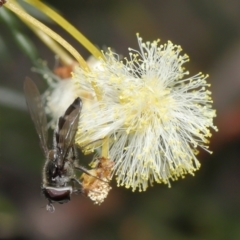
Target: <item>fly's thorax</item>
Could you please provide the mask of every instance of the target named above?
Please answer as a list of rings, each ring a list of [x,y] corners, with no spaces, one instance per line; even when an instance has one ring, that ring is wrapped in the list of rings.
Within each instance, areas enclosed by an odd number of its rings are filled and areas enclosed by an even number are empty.
[[[60,187],[58,188],[69,186],[71,181],[71,177],[66,175],[61,175],[63,176],[57,176],[56,178],[52,180],[51,184],[56,187]]]
[[[48,186],[59,188],[64,187],[71,185],[70,181],[71,182],[74,177],[75,179],[75,174],[73,162],[67,159],[66,158],[64,162],[63,160],[63,165],[59,168],[56,162],[56,161],[48,159],[47,159],[43,168],[43,185]]]
[[[52,150],[49,150],[48,155],[48,159],[52,161],[56,164],[59,169],[61,169],[64,163],[63,153],[63,149],[62,149],[55,145],[57,144],[55,142]]]
[[[64,174],[66,177],[70,177],[70,178],[75,176],[74,166],[72,161],[65,161],[63,169]]]
[[[56,178],[58,174],[58,171],[56,163],[54,161],[47,159],[44,165],[43,170],[43,180],[47,181],[45,182],[50,182]]]

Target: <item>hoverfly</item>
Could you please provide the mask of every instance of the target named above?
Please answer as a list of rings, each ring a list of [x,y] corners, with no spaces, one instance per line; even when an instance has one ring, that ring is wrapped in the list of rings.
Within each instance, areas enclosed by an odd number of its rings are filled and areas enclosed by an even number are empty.
[[[78,162],[76,158],[76,150],[74,145],[74,141],[77,128],[82,107],[82,102],[79,97],[75,99],[65,112],[58,120],[58,122],[54,131],[53,142],[53,149],[48,149],[47,144],[48,138],[47,125],[47,121],[40,94],[37,87],[33,81],[29,78],[24,81],[24,88],[25,96],[28,108],[38,134],[43,151],[46,158],[42,174],[42,184],[41,188],[44,195],[48,201],[46,208],[49,212],[54,212],[55,209],[52,203],[57,202],[62,204],[68,202],[72,193],[82,193],[83,191],[81,182],[75,177],[75,169],[80,170],[87,174],[89,174],[87,170],[83,167],[78,165]]]

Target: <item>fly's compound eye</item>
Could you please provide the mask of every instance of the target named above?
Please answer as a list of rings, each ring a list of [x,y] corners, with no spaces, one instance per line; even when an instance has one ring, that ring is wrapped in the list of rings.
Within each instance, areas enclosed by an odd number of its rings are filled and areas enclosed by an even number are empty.
[[[46,198],[51,202],[65,203],[69,201],[70,201],[70,196],[72,192],[72,187],[56,188],[51,187],[53,188],[48,187],[50,188],[43,188],[43,192]]]

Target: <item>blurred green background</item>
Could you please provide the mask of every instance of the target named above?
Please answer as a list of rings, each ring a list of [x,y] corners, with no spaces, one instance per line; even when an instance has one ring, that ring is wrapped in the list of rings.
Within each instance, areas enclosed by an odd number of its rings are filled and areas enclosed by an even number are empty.
[[[96,206],[85,196],[73,196],[72,201],[63,205],[56,205],[56,212],[52,215],[45,210],[46,201],[40,192],[41,171],[44,160],[37,135],[26,108],[22,88],[24,78],[28,76],[35,80],[42,91],[47,87],[39,75],[31,71],[33,63],[21,50],[14,39],[13,29],[6,25],[0,15],[0,239],[59,239],[116,240],[203,239],[240,239],[240,95],[240,1],[206,0],[149,0],[118,1],[114,0],[78,0],[60,1],[48,0],[47,2],[60,11],[62,15],[87,36],[92,42],[101,48],[110,46],[117,52],[126,56],[128,47],[137,48],[136,33],[139,32],[143,39],[151,41],[160,38],[162,43],[169,40],[182,46],[184,52],[190,56],[190,63],[185,65],[193,76],[200,71],[210,74],[211,91],[213,92],[214,106],[217,110],[217,117],[214,122],[219,128],[219,133],[213,133],[210,147],[213,152],[212,156],[202,151],[199,157],[202,166],[195,177],[189,176],[172,184],[171,188],[157,184],[143,193],[134,193],[123,188],[117,188],[114,181],[109,196],[101,206]],[[52,52],[19,20],[14,25],[23,35],[28,37],[36,47],[36,55],[47,61],[50,68],[55,66],[56,61]],[[89,55],[82,47],[59,27],[50,22],[45,22],[78,49],[86,59]],[[82,163],[87,164],[90,159],[81,159]],[[36,56],[32,49],[32,57]]]

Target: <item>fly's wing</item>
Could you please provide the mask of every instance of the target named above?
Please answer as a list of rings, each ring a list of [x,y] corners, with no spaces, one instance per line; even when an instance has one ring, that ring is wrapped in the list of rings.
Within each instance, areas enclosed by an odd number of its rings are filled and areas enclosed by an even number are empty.
[[[81,110],[82,108],[82,102],[80,98],[79,97],[74,100],[74,101],[67,109],[62,117],[59,118],[58,125],[58,129],[57,129],[55,134],[56,138],[57,151],[58,159],[58,165],[62,165],[70,149],[74,143],[74,140],[77,129],[78,124]]]
[[[48,156],[47,137],[47,122],[45,113],[40,94],[37,87],[33,81],[31,79],[27,78],[24,82],[24,89],[26,101],[30,114],[35,126],[37,132],[40,139],[41,145],[43,149],[46,158]]]

